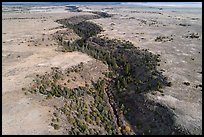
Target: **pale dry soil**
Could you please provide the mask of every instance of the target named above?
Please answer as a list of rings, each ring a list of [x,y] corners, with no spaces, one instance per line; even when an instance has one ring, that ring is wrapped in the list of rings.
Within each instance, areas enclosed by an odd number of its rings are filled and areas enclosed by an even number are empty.
[[[3,43],[2,44],[2,91],[2,134],[62,134],[63,130],[55,130],[50,126],[51,116],[54,110],[53,106],[43,105],[41,101],[37,101],[31,96],[26,96],[22,90],[22,88],[28,88],[30,84],[37,74],[41,75],[47,72],[51,71],[51,67],[57,67],[64,69],[80,63],[81,62],[85,63],[92,60],[88,55],[77,52],[65,53],[57,51],[58,45],[52,38],[50,34],[54,34],[57,31],[62,30],[59,28],[55,28],[61,26],[55,22],[53,22],[57,19],[70,17],[76,14],[83,14],[81,13],[70,13],[61,8],[56,8],[58,9],[42,10],[35,9],[28,11],[27,10],[20,12],[9,12],[3,13],[2,26],[3,29],[2,36]]]
[[[192,134],[202,134],[202,88],[195,86],[202,83],[202,74],[198,73],[202,71],[202,15],[201,11],[193,10],[167,10],[114,7],[109,9],[104,9],[104,7],[97,6],[89,8],[96,10],[102,10],[115,15],[112,18],[98,19],[92,21],[102,26],[105,30],[102,34],[106,35],[111,38],[117,38],[131,41],[137,46],[143,48],[148,48],[151,52],[161,54],[161,63],[158,68],[164,70],[164,75],[167,76],[172,83],[172,86],[164,88],[164,97],[159,93],[155,95],[147,94],[147,98],[163,104],[174,112],[175,124],[181,126]],[[56,51],[57,47],[57,43],[48,38],[58,30],[60,25],[54,22],[54,20],[67,17],[90,13],[75,13],[65,12],[62,7],[54,9],[35,9],[16,12],[11,11],[2,13],[3,16],[2,25],[3,30],[2,35],[2,69],[3,90],[2,95],[2,124],[3,134],[61,134],[65,131],[59,130],[55,130],[50,125],[51,114],[54,112],[53,106],[42,104],[42,102],[31,96],[25,96],[22,90],[23,86],[27,88],[34,78],[36,74],[42,74],[45,72],[49,72],[51,67],[56,66],[64,69],[83,62],[87,62],[93,60],[88,55],[77,52],[65,53]],[[155,39],[158,36],[167,36],[174,40],[165,42],[156,42]],[[184,38],[191,33],[197,33],[201,37],[197,39]],[[183,82],[190,82],[189,86],[184,85]],[[187,26],[180,26],[180,24],[187,24]],[[46,41],[41,41],[43,36]],[[196,21],[191,18],[198,18]]]

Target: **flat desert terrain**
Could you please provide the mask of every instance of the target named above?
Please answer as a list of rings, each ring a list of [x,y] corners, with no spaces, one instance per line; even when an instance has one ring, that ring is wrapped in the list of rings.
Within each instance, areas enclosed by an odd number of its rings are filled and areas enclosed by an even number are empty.
[[[62,24],[57,24],[56,20],[82,15],[91,15],[93,14],[85,11],[102,11],[113,15],[112,17],[95,19],[89,20],[100,26],[105,30],[97,35],[104,35],[111,39],[115,39],[128,40],[141,49],[147,49],[155,54],[160,54],[161,63],[158,67],[169,80],[173,86],[163,88],[163,93],[157,92],[144,94],[147,99],[163,105],[173,112],[173,116],[171,116],[174,125],[186,131],[190,134],[202,134],[202,10],[174,9],[145,8],[110,6],[106,7],[102,6],[81,6],[82,12],[72,12],[68,11],[62,6],[56,7],[32,8],[25,8],[16,10],[11,8],[2,8],[2,96],[2,134],[59,134],[64,134],[67,132],[62,128],[55,130],[50,124],[52,114],[55,110],[53,106],[41,96],[25,95],[24,89],[31,87],[30,83],[36,78],[36,75],[40,75],[51,72],[51,67],[58,67],[63,70],[78,65],[83,62],[88,71],[81,73],[94,80],[99,79],[100,72],[96,69],[107,70],[107,66],[103,65],[101,62],[97,62],[94,58],[84,53],[78,52],[61,52],[59,44],[52,37],[57,31],[69,31],[69,39],[75,40],[79,38],[73,31],[62,27]],[[144,130],[150,120],[146,117],[148,114],[143,115],[138,111],[135,115],[136,119],[141,119],[144,127],[139,130]],[[163,131],[152,131],[152,134],[171,134]],[[52,99],[53,102],[60,104],[61,99]],[[65,123],[62,119],[61,124]]]

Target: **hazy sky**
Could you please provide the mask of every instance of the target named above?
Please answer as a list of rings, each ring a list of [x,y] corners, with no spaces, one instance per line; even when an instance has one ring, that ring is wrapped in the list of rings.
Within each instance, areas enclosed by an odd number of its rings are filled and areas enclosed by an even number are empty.
[[[111,4],[116,5],[114,4],[130,5],[135,6],[133,5],[148,6],[155,6],[172,7],[197,7],[202,8],[202,2],[2,2],[3,5],[33,5],[58,5],[75,4],[98,4],[96,5],[101,4],[105,5],[107,4]]]
[[[125,2],[121,4],[128,5],[136,5],[151,6],[159,6],[174,7],[200,7],[201,9],[202,5],[202,2]]]

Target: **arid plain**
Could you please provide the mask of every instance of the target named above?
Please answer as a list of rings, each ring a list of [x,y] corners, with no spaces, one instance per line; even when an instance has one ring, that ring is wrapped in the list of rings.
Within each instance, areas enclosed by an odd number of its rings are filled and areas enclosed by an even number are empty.
[[[110,6],[106,7],[102,6],[80,6],[81,12],[72,12],[68,11],[62,6],[57,7],[31,8],[2,8],[2,76],[2,129],[3,134],[65,134],[66,130],[63,128],[56,130],[49,124],[52,118],[52,114],[55,110],[51,102],[54,102],[60,105],[61,99],[52,99],[50,102],[41,96],[27,95],[22,90],[31,86],[30,84],[37,75],[41,75],[51,71],[51,67],[58,67],[64,70],[68,68],[84,62],[86,72],[82,72],[88,82],[91,79],[96,81],[101,76],[103,71],[107,70],[107,66],[84,53],[78,52],[61,52],[58,43],[51,37],[57,32],[66,30],[61,25],[54,21],[58,19],[68,18],[73,16],[86,15],[91,15],[90,11],[102,11],[114,15],[109,18],[94,19],[90,21],[100,25],[104,30],[100,35],[104,35],[110,38],[128,40],[141,49],[147,49],[155,54],[160,54],[161,62],[158,68],[172,83],[171,87],[166,87],[162,89],[162,93],[157,91],[145,94],[146,99],[161,104],[169,109],[174,115],[170,117],[175,122],[171,123],[191,134],[202,134],[202,11],[195,9],[191,10],[187,9],[145,8]],[[149,124],[152,120],[151,111],[147,111],[138,101],[138,107],[150,114],[135,113],[135,118],[140,120],[143,124],[139,130],[144,131],[148,129]],[[162,128],[151,131],[151,134],[171,134]],[[79,38],[70,28],[68,39],[75,40]],[[83,78],[79,79],[77,84],[84,85]],[[66,124],[62,117],[61,125]],[[150,109],[157,109],[157,106]],[[69,86],[75,86],[75,83]],[[151,117],[147,118],[148,114]]]

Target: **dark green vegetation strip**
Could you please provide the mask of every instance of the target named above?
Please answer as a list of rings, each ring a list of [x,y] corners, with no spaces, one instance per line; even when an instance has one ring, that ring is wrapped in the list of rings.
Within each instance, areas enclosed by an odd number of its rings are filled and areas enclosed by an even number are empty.
[[[83,68],[83,64],[67,69],[64,73],[57,68],[52,68],[52,71],[49,75],[48,73],[42,76],[38,76],[33,87],[29,91],[34,94],[39,93],[45,95],[47,99],[51,99],[53,97],[64,97],[64,106],[56,109],[65,115],[71,127],[67,132],[71,135],[84,135],[89,134],[93,135],[98,134],[108,134],[110,135],[115,134],[119,134],[117,130],[118,128],[114,121],[113,114],[108,105],[108,98],[104,90],[105,90],[106,80],[100,80],[96,83],[95,87],[89,87],[87,84],[86,87],[82,87],[71,89],[66,86],[59,83],[60,80],[64,80],[70,73],[76,72],[80,72]],[[59,119],[58,114],[54,113],[55,119],[53,119],[51,124],[56,130],[60,128],[56,123]]]
[[[56,22],[63,24],[64,26],[69,28],[73,29],[75,33],[79,35],[79,36],[83,38],[80,41],[86,42],[83,40],[86,39],[95,35],[101,32],[99,31],[102,31],[102,28],[99,26],[93,23],[85,21],[91,19],[97,19],[101,17],[97,15],[86,15],[84,16],[75,16],[68,19],[57,20]],[[80,44],[82,44],[81,42]]]
[[[108,83],[108,87],[107,92],[110,99],[110,104],[112,104],[113,109],[118,120],[118,125],[122,127],[122,130],[125,129],[124,124],[120,117],[120,111],[128,110],[131,100],[126,100],[127,96],[130,96],[133,91],[135,95],[136,94],[143,93],[155,90],[159,90],[165,86],[171,86],[171,83],[167,81],[167,77],[163,77],[162,72],[159,72],[156,68],[159,64],[160,61],[159,56],[161,55],[155,55],[147,50],[141,50],[137,47],[134,46],[131,42],[127,41],[122,41],[115,39],[102,38],[96,36],[102,29],[97,25],[87,21],[83,21],[77,24],[73,25],[69,23],[69,19],[61,20],[59,22],[67,26],[67,27],[72,26],[73,30],[80,36],[83,37],[79,40],[78,40],[71,44],[68,42],[63,44],[64,48],[68,51],[79,51],[87,54],[93,57],[102,61],[109,66],[110,71],[106,76],[112,79]],[[123,134],[126,134],[126,131],[122,131]]]
[[[61,87],[60,85],[56,85],[56,82],[50,82],[60,77],[61,72],[53,73],[53,80],[47,82],[43,81],[36,83],[46,83],[46,85],[42,85],[37,88],[39,90],[34,89],[35,92],[39,91],[41,94],[45,94],[49,97],[53,96],[60,97],[62,96],[66,98],[72,99],[72,104],[81,104],[79,107],[67,105],[64,106],[62,111],[67,115],[68,120],[73,126],[69,133],[70,134],[102,134],[102,131],[95,128],[90,128],[90,121],[99,121],[97,125],[104,127],[105,131],[105,134],[134,134],[139,130],[134,127],[128,127],[125,122],[125,119],[130,120],[129,116],[136,113],[130,110],[133,106],[134,108],[135,100],[130,97],[141,96],[141,94],[156,90],[159,90],[165,86],[171,86],[171,83],[167,81],[167,78],[162,75],[162,73],[157,70],[160,60],[158,55],[153,54],[147,50],[142,50],[134,46],[130,41],[122,41],[115,39],[111,40],[107,38],[97,37],[96,35],[102,31],[101,27],[91,22],[85,20],[99,18],[99,16],[91,16],[74,17],[67,19],[56,20],[57,22],[62,24],[66,27],[71,28],[82,38],[72,43],[63,41],[62,37],[59,41],[64,47],[65,51],[79,51],[87,54],[101,61],[109,66],[110,72],[105,74],[106,78],[97,82],[94,88],[80,87],[72,90],[65,87]],[[86,104],[84,101],[83,96],[88,96],[86,95],[93,96],[95,102],[87,108]],[[107,105],[107,101],[112,107],[114,114],[112,114]],[[113,119],[113,115],[114,115],[117,119],[116,124]],[[70,114],[74,108],[76,110],[74,114]],[[52,90],[45,90],[50,86]],[[87,109],[93,111],[88,113]],[[91,117],[92,113],[95,118]]]
[[[108,18],[113,16],[105,12],[93,11],[90,12],[98,15],[104,18]]]
[[[70,42],[64,42],[64,48],[68,51],[80,51],[102,61],[109,66],[112,71],[108,76],[114,81],[115,88],[116,88],[119,94],[123,94],[129,87],[134,87],[135,93],[146,92],[153,90],[160,90],[163,86],[170,85],[167,81],[167,77],[163,77],[162,72],[159,72],[156,68],[159,64],[160,61],[159,56],[161,55],[155,55],[147,50],[141,50],[137,47],[134,46],[131,42],[127,41],[122,41],[115,39],[111,40],[107,38],[102,38],[95,36],[101,31],[101,27],[97,26],[97,25],[90,22],[83,21],[74,26],[74,31],[82,37],[81,39],[74,42],[74,43],[70,44]],[[60,20],[60,23],[65,24],[69,24],[67,20]],[[86,36],[89,32],[88,37]]]

